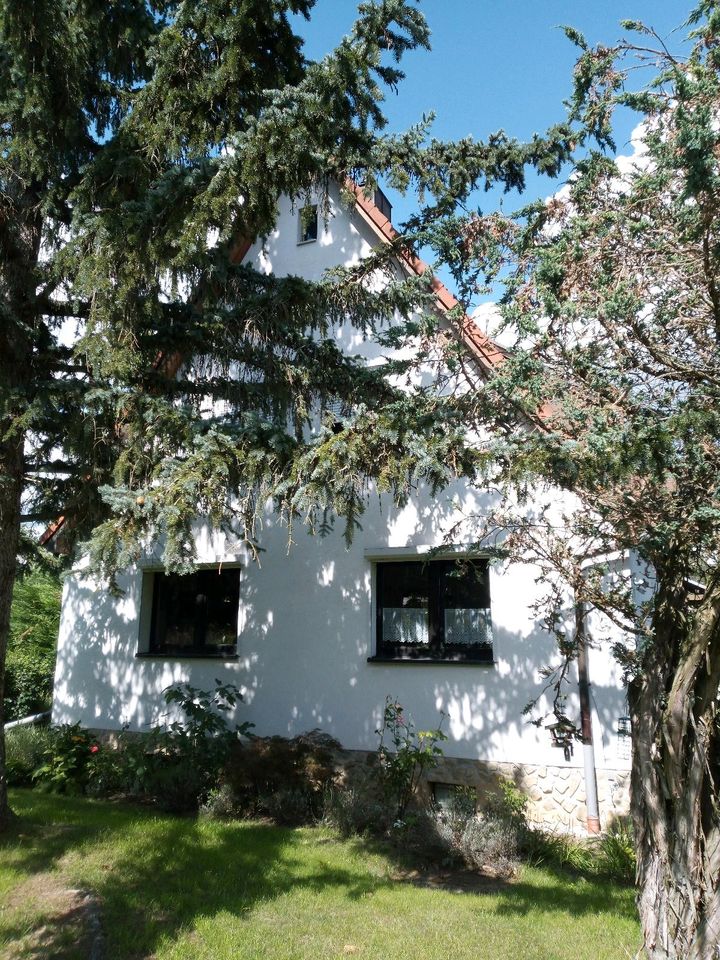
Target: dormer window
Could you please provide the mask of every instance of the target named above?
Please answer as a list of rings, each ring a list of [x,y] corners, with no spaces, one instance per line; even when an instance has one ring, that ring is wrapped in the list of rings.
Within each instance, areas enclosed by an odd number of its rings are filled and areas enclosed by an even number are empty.
[[[382,190],[379,187],[375,189],[374,196],[374,201],[375,205],[384,216],[390,221],[392,217],[392,207],[389,200]]]
[[[300,211],[299,216],[299,236],[298,243],[306,243],[318,240],[318,208],[316,204],[303,206]]]

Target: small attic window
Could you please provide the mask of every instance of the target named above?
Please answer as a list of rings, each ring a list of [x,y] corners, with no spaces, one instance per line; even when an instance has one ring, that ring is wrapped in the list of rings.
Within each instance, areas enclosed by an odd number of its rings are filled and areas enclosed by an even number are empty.
[[[374,202],[376,206],[385,217],[390,221],[392,217],[392,207],[390,202],[382,190],[379,187],[375,189],[374,196]]]
[[[303,206],[299,213],[299,226],[298,243],[306,243],[318,240],[318,208],[316,204]]]

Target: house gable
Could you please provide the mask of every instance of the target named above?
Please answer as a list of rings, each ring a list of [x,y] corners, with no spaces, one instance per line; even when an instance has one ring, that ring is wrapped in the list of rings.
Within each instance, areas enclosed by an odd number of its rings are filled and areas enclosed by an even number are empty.
[[[154,553],[120,576],[121,598],[113,597],[80,570],[68,579],[64,595],[53,712],[54,722],[80,722],[94,728],[144,730],[166,712],[161,693],[171,682],[186,681],[201,689],[211,689],[216,678],[238,685],[244,696],[235,719],[256,723],[256,733],[290,735],[320,727],[354,750],[373,749],[386,695],[400,700],[422,729],[436,726],[442,710],[446,715],[448,765],[439,780],[462,783],[464,764],[478,764],[510,774],[519,769],[544,804],[549,772],[574,797],[569,810],[578,808],[582,778],[580,755],[566,759],[552,748],[547,731],[525,723],[522,707],[539,692],[539,670],[557,657],[554,638],[537,619],[533,606],[540,592],[535,567],[519,564],[508,569],[483,562],[483,596],[472,615],[458,614],[461,604],[436,603],[427,621],[431,632],[457,630],[476,619],[483,631],[484,651],[476,659],[382,656],[382,652],[403,653],[404,634],[414,631],[423,644],[421,616],[401,614],[400,592],[387,578],[404,567],[410,576],[438,559],[432,551],[446,544],[461,517],[492,509],[492,496],[459,481],[443,492],[419,489],[401,506],[388,497],[372,496],[352,547],[348,550],[339,531],[309,538],[298,528],[290,535],[269,506],[261,520],[263,552],[256,563],[229,533],[213,530],[199,518],[195,531],[198,564],[203,571],[238,571],[237,640],[233,654],[208,655],[208,643],[196,639],[188,656],[177,654],[178,643],[158,643],[152,632],[153,591],[160,583],[161,558]],[[265,271],[320,280],[328,267],[359,262],[377,245],[397,239],[389,219],[357,188],[355,207],[344,206],[339,188],[331,186],[328,219],[319,218],[316,239],[302,240],[298,204],[282,198],[276,229],[265,240],[238,243],[233,258]],[[615,725],[626,711],[621,679],[610,664],[599,660],[593,685],[601,766],[606,782],[624,782],[629,763],[617,750]],[[441,283],[432,281],[438,310],[460,314],[455,328],[484,372],[503,362],[504,353],[483,335]],[[354,353],[362,352],[363,337],[348,324],[342,344]],[[423,276],[429,268],[415,257],[400,260],[405,271]],[[438,567],[428,579],[428,595],[442,580]],[[462,534],[453,535],[457,554],[464,555]]]

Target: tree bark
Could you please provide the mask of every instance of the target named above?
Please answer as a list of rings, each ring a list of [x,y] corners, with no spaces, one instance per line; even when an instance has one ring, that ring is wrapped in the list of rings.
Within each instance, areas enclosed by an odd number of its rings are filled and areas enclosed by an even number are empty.
[[[6,828],[12,817],[8,802],[4,724],[4,698],[6,659],[12,597],[16,573],[21,520],[21,500],[24,480],[26,427],[23,421],[33,400],[33,355],[35,335],[39,317],[36,293],[38,283],[37,268],[42,236],[42,184],[29,183],[15,193],[16,183],[24,184],[24,178],[10,176],[6,190],[14,216],[11,230],[4,234],[5,243],[0,244],[0,290],[5,300],[7,315],[0,327],[0,831]]]
[[[718,713],[718,690],[720,683],[720,582],[708,585],[703,601],[693,617],[688,610],[682,583],[671,589],[661,584],[653,625],[653,636],[642,653],[641,674],[629,689],[633,729],[633,757],[631,803],[638,863],[638,906],[647,956],[654,960],[712,960],[720,957],[720,724]]]
[[[23,474],[23,457],[24,435],[21,430],[0,443],[0,832],[6,829],[13,816],[8,801],[4,723],[4,696],[6,659],[12,597],[16,571],[20,524],[21,498]],[[0,429],[8,426],[0,418]]]

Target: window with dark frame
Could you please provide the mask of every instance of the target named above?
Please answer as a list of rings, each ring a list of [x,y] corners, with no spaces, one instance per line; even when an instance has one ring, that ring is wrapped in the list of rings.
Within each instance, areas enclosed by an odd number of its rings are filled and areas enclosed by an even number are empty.
[[[376,659],[391,660],[493,662],[493,657],[488,566],[487,559],[444,559],[423,561],[399,561],[376,563],[377,622],[376,627],[377,640]]]
[[[317,205],[306,205],[300,209],[299,224],[299,243],[305,243],[318,240],[318,210]]]
[[[379,210],[388,220],[392,220],[392,207],[389,200],[382,190],[379,187],[375,189],[374,196],[374,201],[375,205]]]
[[[240,572],[238,568],[200,570],[188,575],[157,573],[153,574],[153,598],[149,645],[149,653],[171,656],[227,656],[236,654]]]

